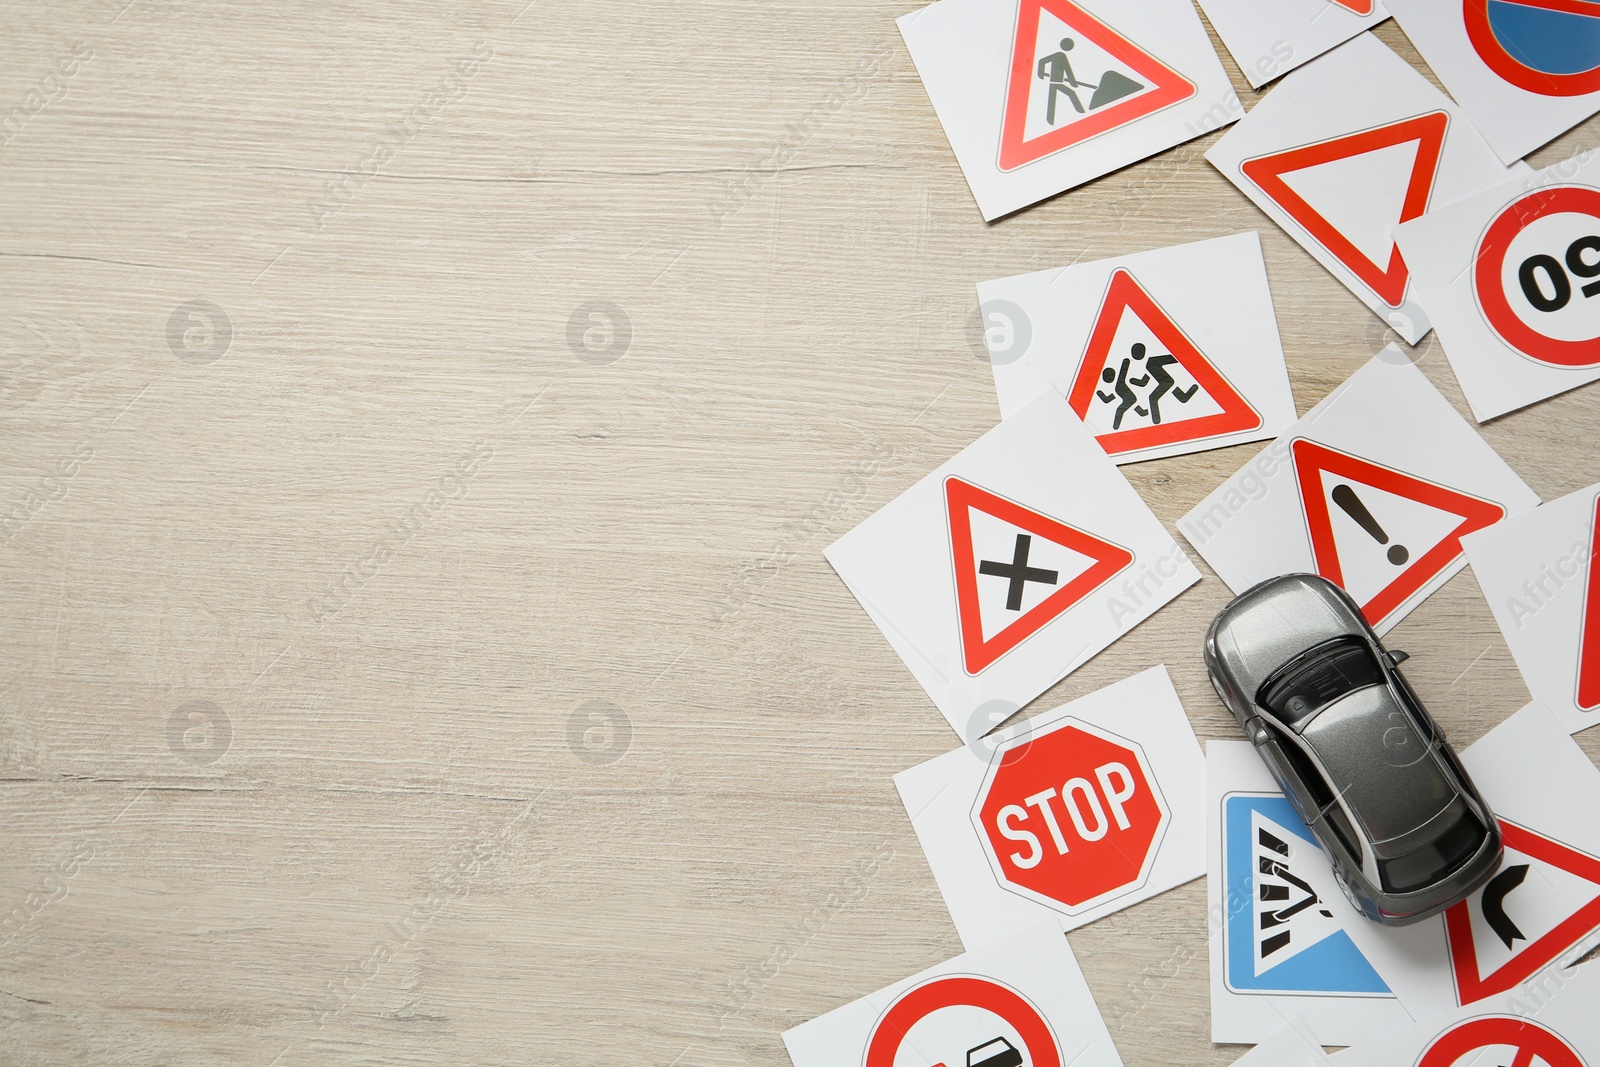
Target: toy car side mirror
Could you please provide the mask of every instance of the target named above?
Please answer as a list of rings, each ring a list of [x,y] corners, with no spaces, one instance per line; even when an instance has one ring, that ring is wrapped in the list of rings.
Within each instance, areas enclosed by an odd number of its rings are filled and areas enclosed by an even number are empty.
[[[1396,649],[1387,650],[1387,655],[1392,665],[1397,667],[1410,658],[1408,653],[1404,651]]]

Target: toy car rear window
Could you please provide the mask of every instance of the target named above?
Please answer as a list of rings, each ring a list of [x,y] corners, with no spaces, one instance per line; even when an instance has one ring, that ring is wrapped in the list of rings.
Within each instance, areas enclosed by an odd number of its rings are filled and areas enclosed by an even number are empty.
[[[1408,892],[1433,884],[1467,862],[1480,846],[1487,831],[1458,799],[1451,804],[1456,816],[1435,840],[1411,853],[1380,863],[1381,877],[1386,890],[1393,892]]]
[[[1365,642],[1353,637],[1343,637],[1326,642],[1300,654],[1273,675],[1261,689],[1258,700],[1288,725],[1296,725],[1333,701],[1360,688],[1384,682],[1384,674],[1375,656]]]

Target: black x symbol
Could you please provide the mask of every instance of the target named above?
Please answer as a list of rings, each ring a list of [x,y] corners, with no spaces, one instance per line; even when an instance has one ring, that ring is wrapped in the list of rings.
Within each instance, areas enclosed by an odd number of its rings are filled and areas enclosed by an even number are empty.
[[[1053,585],[1058,584],[1058,571],[1027,566],[1031,543],[1031,535],[1017,534],[1013,560],[1010,564],[984,560],[980,561],[979,570],[981,574],[1005,577],[1010,581],[1005,608],[1012,611],[1020,611],[1025,583],[1032,581]]]

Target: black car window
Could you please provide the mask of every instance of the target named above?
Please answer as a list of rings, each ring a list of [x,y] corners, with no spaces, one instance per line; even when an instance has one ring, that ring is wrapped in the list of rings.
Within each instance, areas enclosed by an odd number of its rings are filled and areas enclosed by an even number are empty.
[[[1381,879],[1386,891],[1401,893],[1420,889],[1435,883],[1470,859],[1482,843],[1486,830],[1458,799],[1450,805],[1455,817],[1434,841],[1408,854],[1379,863]]]
[[[1326,705],[1352,691],[1386,681],[1382,669],[1368,645],[1358,638],[1346,637],[1326,642],[1298,655],[1266,681],[1258,696],[1259,702],[1287,724],[1293,726],[1310,717]]]
[[[1290,769],[1305,787],[1307,794],[1319,812],[1334,803],[1334,794],[1321,772],[1294,740],[1268,725],[1277,747]]]

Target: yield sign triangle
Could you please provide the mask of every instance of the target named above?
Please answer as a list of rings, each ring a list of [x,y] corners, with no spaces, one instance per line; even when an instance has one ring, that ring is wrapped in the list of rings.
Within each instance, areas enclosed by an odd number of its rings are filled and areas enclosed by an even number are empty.
[[[1580,619],[1576,705],[1585,712],[1600,707],[1600,566],[1596,565],[1595,553],[1600,552],[1600,498],[1597,498],[1594,522],[1591,528],[1591,547],[1583,610]]]
[[[1020,0],[998,156],[998,169],[1006,172],[1125,125],[1194,96],[1196,85],[1071,0]]]
[[[1458,1001],[1463,1005],[1509,990],[1582,943],[1600,924],[1600,860],[1521,826],[1499,820],[1507,854],[1500,871],[1482,891],[1450,907],[1444,914]]]
[[[1414,142],[1418,146],[1398,217],[1375,220],[1383,233],[1426,212],[1437,172],[1449,119],[1448,112],[1437,111],[1370,129],[1244,161],[1240,170],[1314,239],[1390,307],[1402,306],[1410,277],[1397,246],[1386,236],[1387,262],[1380,263],[1287,182],[1284,176]],[[1372,198],[1370,189],[1347,188],[1334,192],[1341,199]]]
[[[1460,537],[1498,522],[1506,514],[1503,506],[1304,439],[1291,442],[1291,452],[1318,574],[1350,590],[1370,623],[1376,625],[1461,557]],[[1350,482],[1376,490],[1387,501],[1400,501],[1398,512],[1407,521],[1404,529],[1385,526]],[[1367,587],[1358,592],[1351,589],[1350,572],[1354,569],[1384,577],[1360,583]],[[1343,534],[1336,537],[1331,501],[1339,509]]]
[[[946,479],[945,488],[964,667],[968,674],[976,675],[1093,592],[1134,560],[1130,551],[952,476]],[[1089,562],[1074,571],[1038,566],[1036,538],[1054,546],[1056,555],[1076,562],[1085,556]],[[974,538],[975,516],[991,535],[997,529],[1006,535],[1004,542],[986,535],[984,553],[992,558],[979,559],[980,547]],[[1025,589],[1047,590],[1046,595],[1026,608]],[[980,577],[991,592],[1005,595],[1004,603],[980,589]]]
[[[1116,455],[1141,449],[1193,441],[1256,429],[1262,418],[1127,270],[1118,268],[1113,274],[1068,399],[1071,407],[1090,426],[1106,453]],[[1141,340],[1126,350],[1116,344],[1125,316],[1131,313],[1146,328],[1139,336],[1152,335],[1160,348],[1151,350]],[[1172,374],[1171,367],[1186,372],[1187,382]],[[1139,393],[1129,386],[1143,380]]]

